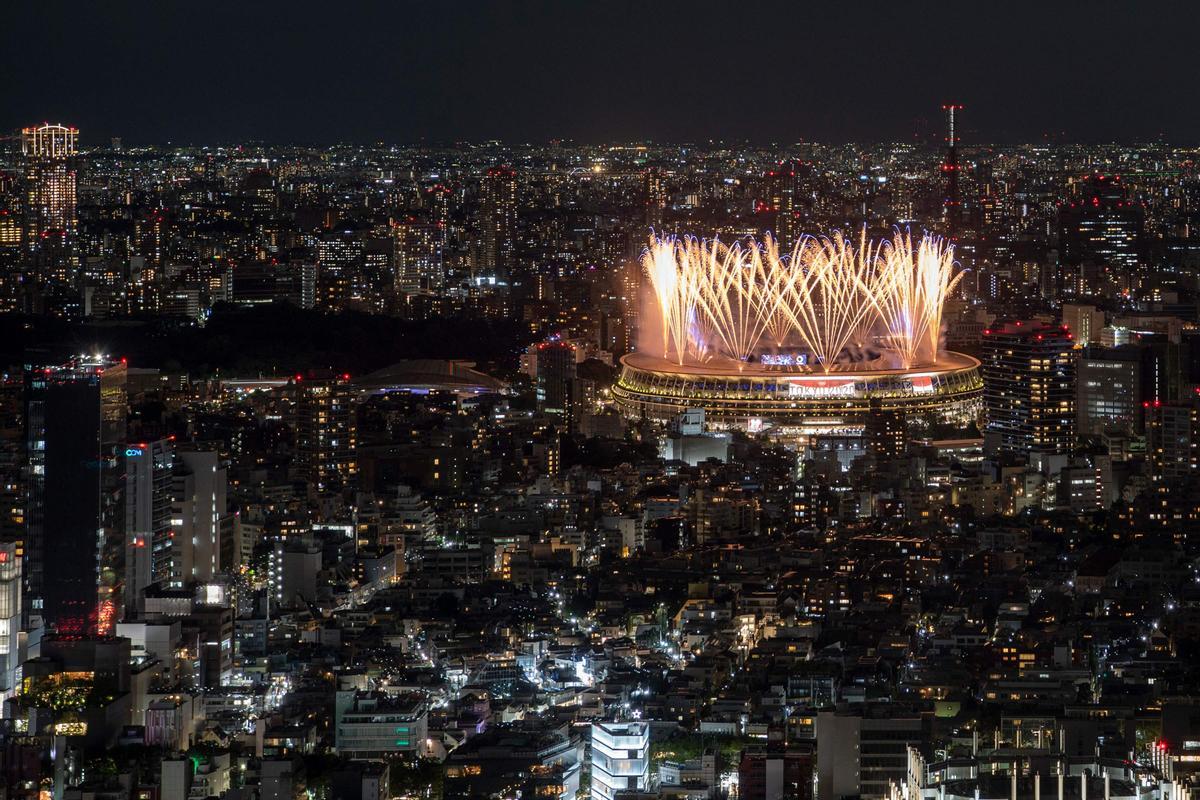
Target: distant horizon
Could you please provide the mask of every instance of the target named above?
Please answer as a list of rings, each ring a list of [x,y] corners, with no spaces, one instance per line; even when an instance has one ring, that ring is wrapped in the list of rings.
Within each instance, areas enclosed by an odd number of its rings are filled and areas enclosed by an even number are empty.
[[[120,133],[90,138],[86,128],[64,118],[48,123],[75,127],[79,133],[79,150],[83,152],[110,149],[113,138],[120,139],[123,148],[136,149],[163,148],[232,148],[250,146],[310,148],[361,147],[426,147],[450,149],[461,148],[532,148],[552,146],[579,147],[630,147],[641,146],[649,148],[742,146],[757,149],[779,149],[808,146],[828,147],[851,146],[901,146],[934,150],[944,149],[944,143],[926,141],[918,142],[899,139],[872,139],[765,141],[742,138],[714,138],[706,140],[679,140],[619,139],[587,140],[579,138],[551,136],[541,140],[473,139],[466,138],[399,140],[378,139],[278,140],[254,137],[234,140],[129,140]],[[1193,141],[1163,139],[1023,141],[979,141],[959,140],[959,151],[992,148],[1117,147],[1147,147],[1200,148],[1200,135]],[[13,128],[10,136],[19,137],[22,128],[46,122]]]

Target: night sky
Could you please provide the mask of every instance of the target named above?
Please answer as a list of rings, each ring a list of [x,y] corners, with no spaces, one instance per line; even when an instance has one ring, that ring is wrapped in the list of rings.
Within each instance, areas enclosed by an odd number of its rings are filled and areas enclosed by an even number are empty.
[[[643,140],[693,142],[716,138],[762,142],[907,140],[941,132],[940,105],[951,99],[965,104],[966,143],[1042,141],[1142,141],[1159,138],[1190,144],[1200,138],[1196,45],[1200,11],[1191,3],[961,0],[953,3],[785,2],[621,2],[606,0],[530,0],[526,2],[245,0],[210,2],[178,0],[8,0],[0,27],[0,127],[9,130],[44,120],[78,125],[86,147],[118,134],[128,143],[228,143],[256,139],[277,143],[400,142],[501,139],[512,142]]]

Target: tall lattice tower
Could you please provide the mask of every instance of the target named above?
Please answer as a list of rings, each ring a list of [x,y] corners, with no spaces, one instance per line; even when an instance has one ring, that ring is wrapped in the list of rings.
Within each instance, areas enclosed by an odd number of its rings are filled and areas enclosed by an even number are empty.
[[[943,221],[946,226],[948,234],[952,237],[956,234],[958,225],[961,220],[961,202],[958,177],[960,168],[957,151],[958,138],[956,128],[956,112],[961,111],[963,106],[959,104],[947,104],[942,107],[947,117],[946,155],[941,167],[946,180],[946,186],[943,204]]]

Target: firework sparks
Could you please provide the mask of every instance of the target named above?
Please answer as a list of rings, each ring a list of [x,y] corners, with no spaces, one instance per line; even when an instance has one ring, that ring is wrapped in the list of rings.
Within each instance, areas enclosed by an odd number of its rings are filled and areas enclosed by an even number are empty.
[[[663,356],[680,362],[705,361],[721,356],[745,363],[763,349],[801,348],[808,354],[810,367],[830,373],[844,366],[850,349],[879,348],[891,354],[901,369],[936,361],[941,333],[942,307],[961,276],[955,270],[952,248],[927,234],[915,245],[909,233],[897,232],[890,241],[870,242],[863,231],[856,246],[841,235],[802,238],[790,254],[782,255],[773,239],[730,246],[716,240],[704,241],[693,238],[652,238],[642,260],[654,294],[661,327]]]

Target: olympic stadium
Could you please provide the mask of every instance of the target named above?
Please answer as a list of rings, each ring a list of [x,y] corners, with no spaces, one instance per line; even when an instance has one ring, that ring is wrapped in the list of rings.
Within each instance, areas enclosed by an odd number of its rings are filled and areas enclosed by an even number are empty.
[[[648,300],[643,330],[653,341],[621,359],[621,372],[612,392],[618,407],[628,416],[668,422],[687,409],[703,408],[710,426],[803,435],[858,427],[872,410],[895,411],[909,418],[963,424],[980,419],[983,387],[978,359],[941,348],[941,306],[958,281],[952,250],[930,235],[916,242],[899,232],[892,240],[851,242],[839,236],[802,239],[790,253],[781,255],[771,240],[726,246],[717,241],[653,239],[643,258]]]

